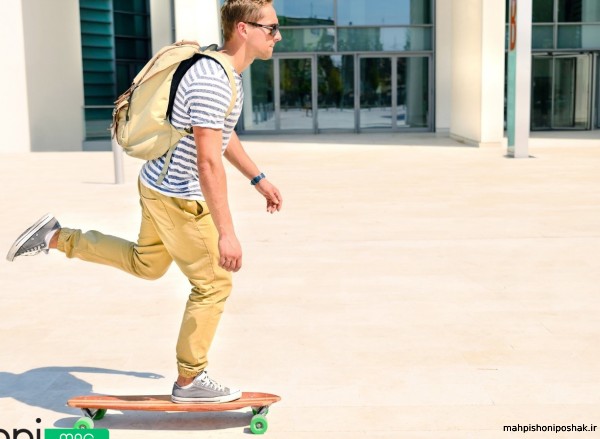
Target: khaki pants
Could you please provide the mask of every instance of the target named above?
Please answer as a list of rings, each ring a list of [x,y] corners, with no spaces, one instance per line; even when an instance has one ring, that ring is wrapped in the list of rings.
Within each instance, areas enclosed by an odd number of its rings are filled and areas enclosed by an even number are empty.
[[[138,183],[142,210],[142,219],[137,243],[131,242],[94,231],[84,233],[80,230],[63,228],[59,234],[58,249],[69,257],[112,266],[144,279],[157,279],[165,273],[173,260],[189,280],[192,286],[185,310],[176,349],[179,374],[186,377],[194,377],[207,367],[207,355],[232,285],[230,273],[219,267],[218,234],[205,202],[187,200],[165,196]]]

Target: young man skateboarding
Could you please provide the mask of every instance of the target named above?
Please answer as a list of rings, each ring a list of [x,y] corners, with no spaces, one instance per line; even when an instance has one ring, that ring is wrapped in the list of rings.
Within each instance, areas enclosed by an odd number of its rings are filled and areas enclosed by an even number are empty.
[[[68,257],[112,266],[144,279],[161,278],[173,260],[193,286],[186,305],[177,345],[178,378],[173,387],[172,400],[176,402],[225,402],[238,399],[242,392],[221,385],[210,378],[206,372],[207,354],[232,286],[232,273],[242,268],[242,250],[235,233],[228,203],[226,177],[222,156],[242,173],[266,200],[267,211],[273,213],[282,209],[282,198],[277,188],[271,184],[247,154],[233,129],[241,112],[243,97],[241,73],[257,58],[265,60],[271,58],[275,44],[281,40],[277,16],[270,0],[229,0],[222,6],[221,17],[225,42],[221,50],[233,67],[238,90],[237,101],[232,112],[225,118],[232,92],[226,73],[217,62],[209,58],[202,58],[189,69],[178,88],[173,109],[172,122],[177,129],[193,128],[193,134],[181,139],[171,158],[166,177],[159,185],[157,180],[165,162],[165,156],[145,163],[141,170],[138,183],[142,212],[139,236],[136,243],[101,233],[61,227],[56,218],[49,214],[41,218],[15,241],[6,258],[10,261],[19,256],[33,255],[53,249],[61,251]]]

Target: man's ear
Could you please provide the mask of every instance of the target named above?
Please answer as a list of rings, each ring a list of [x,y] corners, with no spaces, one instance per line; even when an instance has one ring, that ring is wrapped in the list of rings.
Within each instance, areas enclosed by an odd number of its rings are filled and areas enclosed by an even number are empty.
[[[237,22],[235,28],[236,33],[242,37],[244,39],[248,38],[247,37],[248,31],[248,27],[247,23],[243,22]]]

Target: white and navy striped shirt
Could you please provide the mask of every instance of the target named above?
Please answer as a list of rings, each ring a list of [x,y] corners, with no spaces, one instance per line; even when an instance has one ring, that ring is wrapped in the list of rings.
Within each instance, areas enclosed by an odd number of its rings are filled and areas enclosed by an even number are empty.
[[[222,154],[225,151],[241,112],[243,99],[242,77],[234,71],[235,80],[237,85],[237,101],[230,115],[225,120],[225,114],[230,104],[232,92],[227,75],[219,63],[210,58],[201,58],[185,74],[178,88],[174,102],[171,121],[176,129],[184,129],[195,126],[222,130]],[[181,139],[174,151],[165,178],[160,186],[156,183],[165,163],[165,156],[146,162],[140,173],[141,182],[148,187],[168,196],[193,200],[204,200],[198,173],[196,148],[193,133]]]

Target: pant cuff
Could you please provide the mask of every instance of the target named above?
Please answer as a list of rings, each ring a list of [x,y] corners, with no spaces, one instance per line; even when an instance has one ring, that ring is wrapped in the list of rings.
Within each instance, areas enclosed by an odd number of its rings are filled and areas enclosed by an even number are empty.
[[[68,228],[61,228],[59,232],[58,240],[57,245],[57,250],[58,250],[64,253],[66,252],[65,248],[67,239],[70,237],[73,232],[73,230]]]
[[[181,366],[178,366],[178,374],[183,377],[188,378],[194,378],[199,375],[202,371],[203,370],[192,370],[185,368]]]

